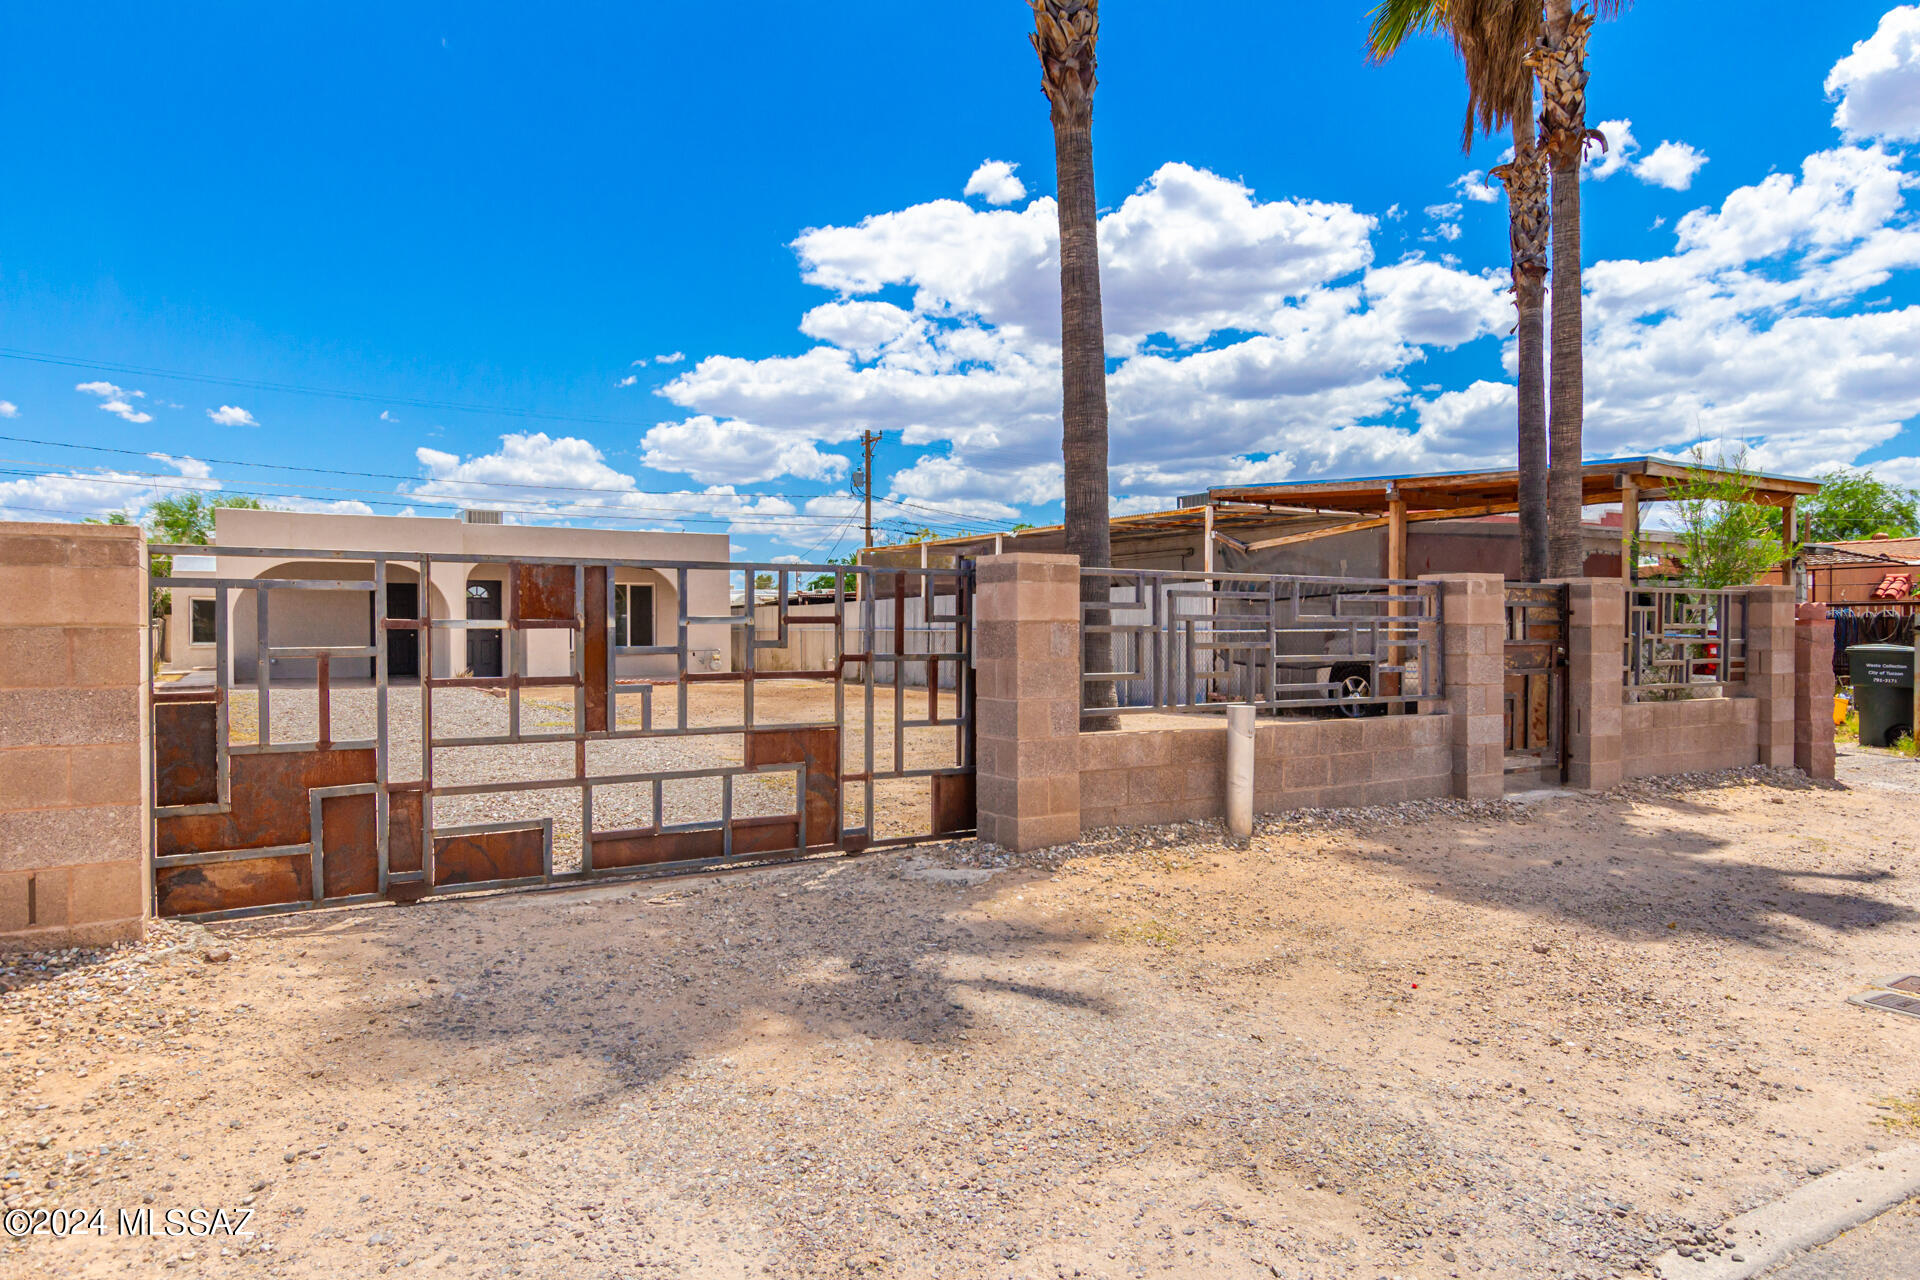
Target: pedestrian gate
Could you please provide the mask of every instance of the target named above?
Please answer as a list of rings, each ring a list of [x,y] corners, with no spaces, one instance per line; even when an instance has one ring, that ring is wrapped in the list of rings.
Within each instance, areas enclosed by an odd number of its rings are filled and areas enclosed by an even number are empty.
[[[1507,584],[1505,588],[1504,695],[1506,773],[1538,773],[1543,781],[1558,783],[1565,781],[1569,595],[1567,585]]]
[[[192,630],[152,689],[154,902],[158,915],[209,918],[796,858],[973,833],[972,567],[887,569],[857,566],[515,558],[338,551],[154,546],[176,564],[152,582]]]

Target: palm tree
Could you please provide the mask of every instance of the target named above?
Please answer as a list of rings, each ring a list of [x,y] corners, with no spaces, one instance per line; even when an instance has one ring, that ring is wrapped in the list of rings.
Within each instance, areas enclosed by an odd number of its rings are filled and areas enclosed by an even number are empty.
[[[1539,14],[1533,5],[1512,0],[1385,0],[1373,11],[1368,50],[1377,62],[1391,57],[1410,34],[1444,29],[1462,58],[1469,94],[1461,147],[1469,151],[1476,134],[1511,128],[1516,157],[1491,171],[1506,187],[1509,201],[1511,265],[1517,308],[1517,413],[1518,500],[1522,538],[1522,577],[1533,582],[1545,576],[1548,565],[1548,464],[1544,343],[1544,301],[1548,240],[1548,176],[1534,137],[1532,73],[1525,59],[1540,35]]]
[[[1031,39],[1042,66],[1044,91],[1050,102],[1055,146],[1061,284],[1063,395],[1064,518],[1066,551],[1079,556],[1082,567],[1105,568],[1111,564],[1106,373],[1091,140],[1091,107],[1096,84],[1096,49],[1099,30],[1098,0],[1029,0],[1036,24]],[[1091,632],[1083,637],[1083,670],[1104,671],[1111,667],[1111,644],[1107,633]],[[1082,575],[1082,601],[1106,601],[1111,593],[1103,577]],[[1112,705],[1116,689],[1109,682],[1088,688],[1095,705]]]
[[[1583,414],[1584,410],[1580,166],[1589,142],[1606,140],[1586,127],[1586,44],[1594,18],[1593,10],[1574,11],[1572,0],[1546,0],[1544,35],[1528,59],[1542,91],[1540,145],[1547,155],[1551,181],[1552,277],[1549,514],[1549,572],[1557,578],[1581,575],[1585,559],[1581,535]],[[1617,13],[1619,0],[1593,0],[1602,15]]]

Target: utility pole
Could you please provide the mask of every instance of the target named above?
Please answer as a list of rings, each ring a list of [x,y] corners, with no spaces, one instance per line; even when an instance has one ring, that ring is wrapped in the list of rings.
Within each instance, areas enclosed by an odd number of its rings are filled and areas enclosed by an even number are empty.
[[[861,440],[863,455],[863,477],[861,486],[865,502],[864,535],[864,547],[870,551],[873,547],[872,483],[873,447],[881,440],[883,432],[863,430]]]

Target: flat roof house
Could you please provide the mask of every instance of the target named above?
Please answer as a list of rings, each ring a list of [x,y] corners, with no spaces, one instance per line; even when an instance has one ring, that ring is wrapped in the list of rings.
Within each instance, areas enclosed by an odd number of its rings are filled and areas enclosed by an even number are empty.
[[[520,559],[727,563],[731,550],[728,535],[506,524],[493,512],[469,512],[457,519],[338,514],[221,508],[207,555],[175,557],[175,578],[268,578],[284,580],[372,581],[370,562],[301,556],[302,551],[387,552],[430,559],[424,601],[418,566],[399,559],[389,564],[384,616],[415,619],[426,609],[435,619],[500,619],[505,608],[509,565]],[[274,647],[366,646],[373,642],[373,604],[368,590],[274,591],[269,618]],[[420,676],[424,656],[434,677],[499,676],[505,671],[501,629],[435,628],[423,656],[417,631],[386,631],[389,675],[401,680]],[[615,644],[639,647],[676,643],[680,612],[677,571],[628,565],[614,568]],[[216,653],[214,589],[174,589],[165,664],[170,672],[212,671]],[[241,590],[229,597],[230,678],[246,682],[256,677],[257,629],[254,592]],[[525,675],[561,675],[571,671],[572,630],[550,629],[518,633],[527,647]],[[722,619],[729,614],[729,581],[724,568],[687,572],[688,615]],[[723,624],[691,624],[688,629],[689,663],[694,670],[727,671],[730,658],[729,628]],[[678,668],[673,654],[621,654],[617,677],[672,677]],[[312,659],[275,658],[273,678],[304,679],[315,675]],[[334,678],[371,677],[372,659],[350,659],[334,666]],[[241,547],[295,551],[285,558],[231,555]]]

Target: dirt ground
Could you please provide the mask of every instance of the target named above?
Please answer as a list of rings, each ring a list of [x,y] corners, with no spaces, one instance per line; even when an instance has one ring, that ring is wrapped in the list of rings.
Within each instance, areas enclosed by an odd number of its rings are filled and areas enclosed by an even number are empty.
[[[1421,1277],[1611,1277],[1824,1169],[1898,1143],[1894,1100],[1920,1087],[1920,1022],[1845,1004],[1872,979],[1920,968],[1920,860],[1910,766],[1848,753],[1845,790],[1762,772],[1476,805],[1450,801],[1271,818],[1244,849],[1202,825],[1103,835],[1029,859],[965,843],[722,876],[322,913],[204,930],[168,924],[137,949],[0,963],[0,1196],[9,1207],[107,1208],[105,1234],[0,1243],[0,1272],[10,1277],[352,1275],[412,1269],[457,1276]],[[251,1210],[246,1236],[145,1238],[116,1234],[118,1208]]]

